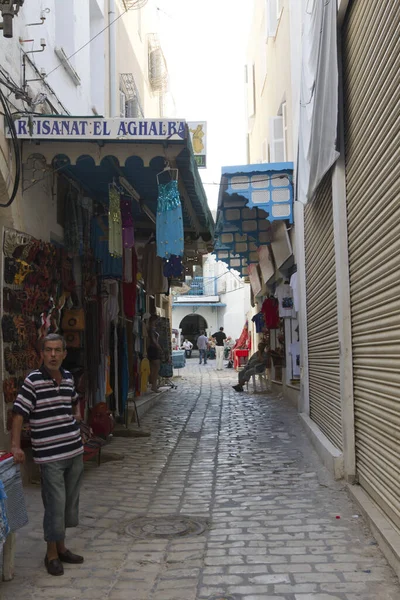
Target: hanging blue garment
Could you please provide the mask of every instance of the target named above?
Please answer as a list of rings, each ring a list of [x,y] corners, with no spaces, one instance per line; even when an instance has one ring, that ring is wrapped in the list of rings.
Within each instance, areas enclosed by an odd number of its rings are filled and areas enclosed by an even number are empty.
[[[123,264],[122,257],[111,256],[109,252],[109,228],[108,217],[104,216],[92,217],[91,224],[91,245],[96,259],[101,262],[101,278],[113,278],[118,279],[122,278],[123,268]]]
[[[168,259],[171,255],[179,256],[183,256],[184,238],[182,209],[178,187],[178,183],[175,179],[165,184],[159,184],[158,189],[158,199],[156,225],[157,256]]]

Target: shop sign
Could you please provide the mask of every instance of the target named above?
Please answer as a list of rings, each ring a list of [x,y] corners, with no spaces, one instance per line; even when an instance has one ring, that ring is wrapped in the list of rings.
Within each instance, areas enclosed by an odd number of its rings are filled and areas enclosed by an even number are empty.
[[[156,120],[144,119],[103,119],[87,117],[23,117],[15,121],[15,126],[18,138],[23,139],[43,139],[60,140],[64,139],[73,140],[94,139],[111,140],[184,140],[187,136],[187,129],[186,122],[182,120],[170,120],[160,119]],[[6,137],[11,137],[10,131],[6,127]]]
[[[195,160],[199,168],[206,168],[206,149],[207,127],[207,123],[204,121],[197,121],[195,122],[188,122],[189,133],[191,138]]]

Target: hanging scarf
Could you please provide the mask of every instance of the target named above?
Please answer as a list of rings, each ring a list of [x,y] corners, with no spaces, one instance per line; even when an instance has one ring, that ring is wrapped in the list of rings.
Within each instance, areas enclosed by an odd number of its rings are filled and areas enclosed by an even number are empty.
[[[121,199],[120,208],[121,206],[122,226],[122,230],[123,248],[132,248],[134,245],[134,224],[132,212],[132,201],[125,199]]]
[[[120,204],[120,196],[115,188],[111,187],[109,193],[109,252],[112,257],[118,258],[122,257],[123,244],[122,243],[122,224]]]

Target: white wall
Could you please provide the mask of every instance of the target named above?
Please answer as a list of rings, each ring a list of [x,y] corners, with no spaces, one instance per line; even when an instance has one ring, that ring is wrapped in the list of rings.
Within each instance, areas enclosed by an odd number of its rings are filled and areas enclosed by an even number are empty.
[[[21,61],[21,51],[40,50],[40,38],[46,39],[46,46],[43,52],[29,55],[39,69],[43,67],[48,75],[45,79],[53,89],[56,95],[55,97],[42,81],[29,83],[33,93],[40,91],[48,94],[56,108],[62,112],[61,107],[57,105],[57,96],[71,114],[87,115],[92,114],[91,81],[91,66],[90,57],[92,44],[87,45],[69,60],[81,79],[80,86],[74,83],[55,53],[55,48],[62,46],[68,55],[74,52],[89,41],[91,37],[90,21],[92,4],[96,11],[96,18],[104,26],[103,2],[96,0],[89,2],[74,0],[63,2],[55,0],[30,0],[30,2],[25,2],[17,17],[13,19],[13,39],[5,39],[0,34],[0,61],[3,67],[8,70],[20,85],[22,84]],[[97,39],[97,58],[98,70],[104,71],[104,54]],[[28,24],[39,22],[42,9],[49,9],[44,24],[37,26],[28,26]],[[27,65],[27,79],[37,78],[35,71]],[[20,37],[24,40],[34,39],[33,42],[18,43]]]
[[[226,303],[223,316],[223,325],[226,335],[236,339],[239,337],[245,324],[246,319],[246,315],[250,308],[250,288],[249,284],[243,284],[243,287],[233,291],[227,291],[227,293],[221,295],[221,302]]]
[[[250,307],[250,286],[240,277],[238,272],[230,270],[224,262],[216,260],[216,255],[209,254],[203,264],[203,276],[207,278],[216,277],[216,290],[221,302],[227,305],[219,309],[220,313],[218,327],[224,327],[225,334],[235,339],[239,337],[241,333],[246,320],[246,315]]]
[[[27,91],[32,99],[40,92],[46,95],[49,102],[61,114],[65,114],[68,110],[71,114],[82,115],[92,114],[92,92],[96,93],[97,105],[100,109],[104,108],[104,82],[93,86],[91,74],[91,43],[70,60],[81,80],[80,86],[75,84],[55,53],[55,48],[63,44],[67,53],[75,51],[89,41],[92,32],[90,17],[94,16],[97,29],[104,27],[104,0],[91,0],[87,2],[72,0],[68,3],[57,0],[32,0],[23,4],[18,16],[13,19],[13,37],[9,39],[4,38],[0,31],[0,63],[3,73],[8,74],[18,87],[23,87],[23,74],[22,63],[23,51],[37,50],[41,48],[40,39],[45,38],[46,44],[43,52],[28,54],[37,69],[45,68],[47,75],[43,80],[26,58],[26,79],[40,79],[28,83]],[[58,237],[62,237],[62,231],[56,220],[56,207],[52,177],[46,177],[47,183],[32,184],[32,178],[40,178],[41,170],[30,173],[32,162],[23,166],[22,178],[19,192],[12,206],[8,209],[1,209],[0,218],[0,225],[14,227],[43,239],[50,239],[51,231]],[[4,138],[4,120],[0,118],[0,184],[4,182],[8,185],[8,194],[2,194],[2,203],[8,200],[14,176],[13,154],[10,150],[10,142]],[[31,106],[16,99],[15,94],[7,92],[8,99],[11,104],[11,110],[34,111],[41,113],[55,112],[47,103]],[[105,58],[99,37],[97,49],[97,64],[96,77],[105,73]],[[46,18],[43,25],[29,25],[33,23],[39,23],[43,9],[50,11],[43,13]],[[20,39],[33,41],[20,43]],[[1,85],[3,92],[7,89]]]
[[[172,328],[180,330],[180,324],[184,317],[188,315],[195,314],[202,316],[207,321],[207,334],[210,335],[216,332],[223,324],[221,320],[221,311],[224,310],[220,307],[201,306],[195,307],[179,306],[173,305],[172,316]]]
[[[116,24],[117,28],[117,70],[118,80],[116,84],[119,91],[119,77],[121,73],[132,73],[139,91],[140,99],[145,118],[156,118],[160,116],[160,108],[163,104],[160,100],[160,96],[152,92],[149,81],[148,58],[149,34],[158,33],[159,27],[158,10],[155,2],[148,2],[143,8],[128,11]],[[121,0],[117,0],[119,13],[125,10]]]

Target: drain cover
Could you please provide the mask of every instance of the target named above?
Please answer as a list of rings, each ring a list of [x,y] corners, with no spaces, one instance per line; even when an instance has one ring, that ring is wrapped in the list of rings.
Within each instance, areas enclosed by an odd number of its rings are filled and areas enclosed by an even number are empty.
[[[213,595],[207,600],[237,600],[237,597],[230,595]]]
[[[158,517],[150,517],[146,518],[140,517],[131,522],[125,529],[126,534],[139,539],[154,538],[163,538],[186,537],[196,535],[200,535],[206,529],[207,523],[204,521],[186,516],[162,516]]]

